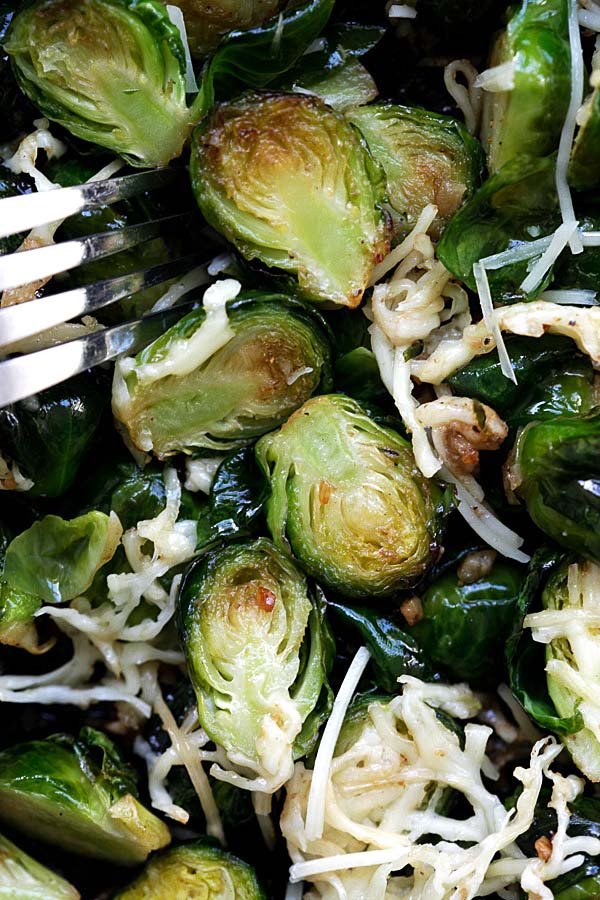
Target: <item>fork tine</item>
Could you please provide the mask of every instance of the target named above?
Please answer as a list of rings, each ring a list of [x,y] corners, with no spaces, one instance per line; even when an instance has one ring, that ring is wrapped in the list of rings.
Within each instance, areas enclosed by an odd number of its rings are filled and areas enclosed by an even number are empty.
[[[37,299],[0,309],[0,347],[10,344],[77,317],[89,314],[118,300],[182,274],[198,264],[196,255],[188,255],[149,268]]]
[[[58,188],[54,190],[7,198],[0,200],[0,238],[26,231],[38,226],[64,219],[73,214],[122,200],[146,191],[159,189],[183,178],[187,178],[187,170],[179,168],[161,168],[66,188]]]
[[[86,370],[125,353],[135,352],[155,339],[193,307],[193,301],[188,301],[166,310],[151,314],[140,319],[89,334],[62,344],[0,362],[0,407],[4,407],[41,391]]]
[[[191,213],[187,212],[157,219],[137,225],[126,226],[118,230],[90,235],[83,238],[0,256],[0,291],[6,290],[47,278],[85,263],[119,252],[156,237],[171,225],[180,226],[191,217]]]

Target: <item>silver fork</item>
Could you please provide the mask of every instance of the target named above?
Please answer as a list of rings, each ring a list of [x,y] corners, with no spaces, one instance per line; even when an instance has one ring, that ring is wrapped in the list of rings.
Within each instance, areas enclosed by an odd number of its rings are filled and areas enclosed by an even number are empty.
[[[192,303],[187,302],[44,349],[8,358],[0,362],[0,407],[8,405],[60,382],[82,371],[126,353],[135,352],[152,341],[191,308]],[[149,268],[0,309],[0,355],[7,355],[12,345],[52,327],[92,313],[138,291],[186,274],[199,265],[196,254],[189,254]],[[163,168],[44,192],[0,199],[0,238],[13,235],[148,191],[187,184],[186,169]],[[156,237],[172,226],[182,226],[191,216],[191,210],[116,230],[0,256],[0,292],[31,283],[132,247]],[[195,284],[210,280],[200,274]]]

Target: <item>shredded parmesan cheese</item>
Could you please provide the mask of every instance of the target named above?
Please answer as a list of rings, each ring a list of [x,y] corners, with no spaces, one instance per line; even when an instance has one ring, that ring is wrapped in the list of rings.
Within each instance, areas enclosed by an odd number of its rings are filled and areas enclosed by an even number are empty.
[[[169,20],[178,28],[184,49],[186,65],[186,92],[189,94],[198,93],[199,90],[195,75],[183,12],[177,5],[167,5],[166,7]]]
[[[313,889],[305,897],[333,900],[355,897],[383,900],[401,897],[413,900],[466,900],[504,890],[515,884],[546,891],[545,882],[579,865],[582,851],[596,855],[600,852],[600,840],[567,837],[570,814],[567,805],[582,789],[579,778],[563,779],[550,768],[562,748],[550,737],[535,744],[528,767],[518,767],[513,774],[524,786],[513,809],[506,810],[498,797],[488,790],[481,777],[496,778],[495,770],[484,751],[491,729],[471,722],[465,726],[463,748],[457,735],[441,722],[436,709],[458,718],[473,718],[480,705],[466,685],[427,684],[404,675],[402,694],[389,701],[372,701],[342,743],[331,764],[325,788],[325,813],[322,837],[311,837],[307,832],[307,802],[315,776],[299,762],[289,788],[280,824],[293,862],[289,881],[309,880]],[[555,785],[551,802],[559,817],[558,838],[547,861],[528,859],[516,846],[516,839],[530,828],[545,777]],[[473,813],[466,818],[457,819],[445,814],[444,796],[449,789],[462,793]],[[391,874],[409,866],[409,875]]]
[[[444,82],[447,90],[463,114],[468,131],[472,134],[476,134],[479,130],[482,108],[482,95],[481,88],[477,86],[478,72],[469,60],[463,59],[454,61],[446,66],[444,70]],[[458,82],[457,78],[460,74],[466,82],[466,87]]]
[[[331,714],[323,733],[317,754],[307,802],[306,823],[306,831],[307,841],[321,838],[324,829],[327,784],[330,774],[331,763],[336,745],[346,712],[370,658],[370,653],[366,647],[361,647],[356,654],[341,685],[335,700]]]

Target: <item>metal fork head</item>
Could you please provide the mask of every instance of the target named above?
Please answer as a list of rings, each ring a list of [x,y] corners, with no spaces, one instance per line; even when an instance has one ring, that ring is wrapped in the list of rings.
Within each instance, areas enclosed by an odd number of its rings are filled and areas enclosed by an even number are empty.
[[[112,328],[99,330],[63,344],[0,361],[0,406],[4,406],[51,386],[81,371],[107,361],[125,352],[134,352],[155,338],[191,307],[189,302]],[[0,356],[18,352],[17,343],[70,320],[91,314],[102,308],[145,289],[190,273],[186,290],[210,281],[205,269],[198,267],[197,254],[187,254],[147,268],[55,294],[0,308]],[[187,175],[186,169],[159,169],[102,181],[0,200],[0,237],[63,220],[70,215],[109,204],[154,189],[177,186]],[[56,274],[135,246],[188,223],[192,214],[188,211],[102,233],[0,256],[0,292],[45,281]]]

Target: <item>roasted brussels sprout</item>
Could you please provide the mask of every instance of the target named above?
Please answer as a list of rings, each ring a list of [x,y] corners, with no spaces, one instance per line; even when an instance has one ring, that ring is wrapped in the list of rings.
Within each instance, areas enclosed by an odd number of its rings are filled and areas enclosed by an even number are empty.
[[[103,412],[107,405],[106,388],[92,375],[85,373],[22,401],[0,409],[0,448],[17,464],[22,475],[34,483],[28,492],[32,496],[59,497],[73,482],[83,459],[96,436]]]
[[[554,183],[555,157],[536,159],[526,158],[515,159],[505,164],[501,171],[491,176],[459,210],[446,228],[437,248],[437,255],[447,268],[470,288],[477,290],[473,272],[473,264],[486,257],[514,248],[537,237],[553,232],[559,222],[559,217]],[[537,262],[538,257],[528,261],[518,261],[487,272],[493,299],[497,302],[512,302],[525,299],[520,286],[528,272],[528,267]],[[542,292],[551,279],[550,273],[534,293]]]
[[[305,579],[294,563],[268,540],[261,538],[254,542],[234,543],[207,555],[193,566],[185,577],[179,596],[180,629],[190,674],[197,696],[200,722],[209,736],[225,750],[229,763],[256,776],[252,781],[233,772],[222,773],[223,779],[272,794],[292,775],[294,758],[303,754],[328,710],[318,705],[330,695],[327,679],[331,648],[320,602],[310,594]]]
[[[215,285],[205,295],[204,305],[188,314],[134,359],[123,359],[117,364],[113,389],[113,409],[117,419],[124,423],[134,445],[161,458],[180,451],[191,452],[194,448],[225,449],[240,447],[277,426],[315,392],[327,390],[330,384],[330,352],[327,333],[320,317],[301,303],[283,295],[245,293],[234,300],[240,285],[231,281]]]
[[[423,208],[430,202],[438,207],[438,215],[432,235],[439,236],[445,225],[463,201],[468,199],[480,182],[483,163],[483,154],[479,142],[473,138],[462,124],[452,118],[417,108],[383,103],[355,108],[346,112],[348,119],[360,129],[375,159],[384,169],[387,180],[387,207],[392,217],[395,239],[399,238],[412,229]]]
[[[521,4],[512,15],[505,30],[499,34],[491,51],[490,67],[503,66],[495,75],[496,81],[495,90],[484,92],[483,144],[487,151],[490,172],[496,172],[507,162],[522,154],[542,158],[557,149],[569,103],[571,84],[570,51],[568,31],[568,4],[563,0],[546,0],[542,3],[531,0],[522,0]]]
[[[122,535],[122,527],[117,516],[94,511],[69,521],[53,515],[45,516],[12,540],[5,551],[4,577],[10,588],[17,591],[32,594],[48,603],[63,603],[81,595],[91,584],[98,570],[113,557]]]
[[[537,526],[559,544],[600,563],[600,476],[599,471],[600,437],[600,410],[596,407],[590,414],[578,417],[561,416],[547,421],[533,422],[525,427],[518,437],[507,469],[506,480],[511,490],[524,500],[529,514]]]
[[[342,395],[327,395],[307,401],[279,431],[261,438],[256,446],[257,459],[271,483],[271,495],[266,504],[269,529],[276,544],[283,549],[290,548],[301,564],[319,582],[353,599],[368,596],[384,597],[417,583],[440,553],[442,494],[437,486],[423,477],[416,466],[410,444],[394,431],[373,421],[356,401]]]
[[[191,52],[194,57],[204,56],[216,48],[223,36],[233,31],[250,29],[262,24],[277,13],[283,5],[282,0],[219,0],[183,0],[178,4],[183,13]]]
[[[600,743],[597,724],[600,707],[597,700],[598,677],[594,663],[599,647],[596,621],[600,605],[600,568],[592,563],[580,560],[569,565],[567,560],[550,576],[542,594],[542,606],[548,615],[532,613],[525,620],[525,626],[533,628],[533,639],[546,644],[546,672],[548,693],[560,718],[568,720],[578,716],[581,726],[573,733],[566,733],[561,738],[577,766],[586,777],[595,782],[600,781]]]
[[[123,760],[114,745],[107,736],[91,728],[84,728],[77,739],[65,734],[57,734],[46,739],[16,745],[0,752],[0,819],[26,835],[58,846],[67,851],[99,859],[104,859],[118,865],[135,865],[145,860],[150,852],[169,844],[170,838],[168,828],[136,799],[135,772]]]
[[[426,680],[434,678],[434,671],[426,654],[411,634],[401,628],[397,621],[391,615],[385,615],[373,608],[350,606],[339,602],[329,601],[328,606],[343,623],[355,629],[370,651],[377,684],[384,690],[393,693],[398,690],[398,678],[403,675],[409,675]]]
[[[462,569],[447,572],[429,586],[421,597],[422,617],[408,630],[425,654],[436,664],[442,667],[458,680],[464,679],[489,684],[497,683],[503,679],[503,659],[505,642],[512,630],[517,613],[517,602],[524,574],[522,567],[503,561],[497,561],[486,575],[469,582],[461,580]]]
[[[19,11],[12,21],[4,44],[21,87],[33,103],[50,119],[56,121],[76,136],[114,151],[136,166],[164,165],[181,154],[198,113],[186,105],[186,67],[184,47],[178,30],[170,21],[165,6],[157,0],[36,0]]]
[[[345,120],[316,97],[302,94],[267,93],[246,95],[235,101],[218,105],[194,132],[191,164],[192,186],[201,210],[207,220],[239,249],[244,257],[296,274],[302,291],[309,299],[353,307],[359,305],[374,266],[388,250],[387,225],[377,204],[382,197],[383,182],[380,171],[366,151],[357,133]]]
[[[251,867],[236,857],[209,844],[198,841],[171,848],[152,858],[140,876],[130,885],[115,896],[115,900],[192,900],[197,897],[206,900],[266,900],[266,896],[258,882],[255,873]]]
[[[75,888],[58,875],[39,863],[2,835],[0,835],[0,897],[4,900],[80,900],[80,894]]]

